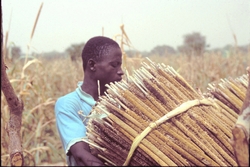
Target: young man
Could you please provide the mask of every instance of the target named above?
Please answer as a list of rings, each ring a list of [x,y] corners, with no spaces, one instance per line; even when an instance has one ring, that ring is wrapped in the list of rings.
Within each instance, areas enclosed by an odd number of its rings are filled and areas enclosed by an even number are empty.
[[[84,77],[83,82],[79,82],[76,90],[58,99],[55,105],[55,112],[57,129],[58,129],[63,146],[67,156],[66,158],[69,166],[100,166],[104,165],[101,161],[90,153],[89,145],[81,140],[84,137],[86,137],[86,127],[87,121],[83,115],[88,116],[92,108],[95,104],[97,100],[99,95],[98,88],[98,81],[100,89],[100,95],[103,95],[106,89],[105,85],[115,81],[120,81],[122,78],[123,72],[121,68],[122,60],[122,54],[121,50],[119,46],[115,41],[111,39],[106,37],[98,36],[90,39],[85,45],[82,52],[82,59],[83,63]],[[79,115],[79,111],[83,111],[83,114]]]

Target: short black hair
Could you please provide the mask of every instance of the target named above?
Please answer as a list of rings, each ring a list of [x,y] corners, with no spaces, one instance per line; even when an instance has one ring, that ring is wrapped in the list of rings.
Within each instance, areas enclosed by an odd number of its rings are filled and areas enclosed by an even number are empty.
[[[95,60],[96,61],[100,60],[104,54],[105,55],[108,51],[108,47],[112,46],[115,47],[119,47],[118,43],[115,41],[107,37],[101,36],[97,36],[88,40],[84,47],[82,51],[82,58],[83,68],[84,72],[87,66],[88,60],[91,58]]]

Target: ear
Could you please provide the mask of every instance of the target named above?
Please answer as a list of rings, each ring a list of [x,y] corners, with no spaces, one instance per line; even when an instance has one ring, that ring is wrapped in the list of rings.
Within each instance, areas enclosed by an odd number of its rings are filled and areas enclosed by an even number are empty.
[[[95,64],[96,66],[96,64],[95,60],[91,59],[88,60],[88,65],[91,71],[96,71]]]

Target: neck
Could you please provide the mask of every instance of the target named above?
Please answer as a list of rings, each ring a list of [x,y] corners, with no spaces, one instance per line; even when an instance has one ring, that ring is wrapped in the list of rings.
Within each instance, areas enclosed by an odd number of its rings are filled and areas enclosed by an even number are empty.
[[[89,79],[84,78],[82,86],[81,85],[82,90],[92,96],[94,99],[95,100],[97,101],[99,97],[98,88],[98,86],[97,81]],[[104,95],[104,93],[106,89],[106,87],[101,85],[100,83],[100,95]]]

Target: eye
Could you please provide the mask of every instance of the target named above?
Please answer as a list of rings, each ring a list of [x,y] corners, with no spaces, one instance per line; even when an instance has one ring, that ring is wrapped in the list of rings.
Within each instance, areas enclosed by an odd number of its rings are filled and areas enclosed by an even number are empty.
[[[121,63],[119,62],[113,62],[112,61],[111,66],[115,68],[119,66]]]

